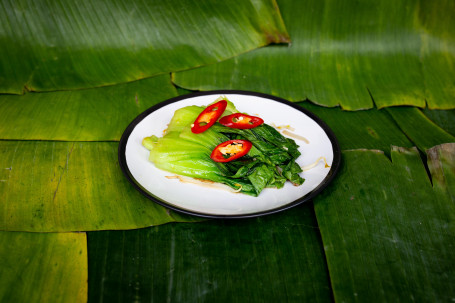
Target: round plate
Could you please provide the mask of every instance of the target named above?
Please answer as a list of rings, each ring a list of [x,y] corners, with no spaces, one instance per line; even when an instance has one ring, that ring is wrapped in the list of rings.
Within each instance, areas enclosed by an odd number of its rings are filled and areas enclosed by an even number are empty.
[[[312,198],[324,189],[334,177],[339,168],[341,156],[339,145],[333,133],[325,123],[309,111],[284,99],[260,93],[228,90],[189,94],[170,99],[148,109],[131,122],[123,134],[119,146],[119,163],[124,174],[137,190],[153,201],[173,210],[202,217],[221,218],[239,218],[260,216],[288,209]],[[301,173],[305,181],[301,186],[294,186],[289,182],[281,189],[266,188],[256,197],[217,188],[213,188],[166,178],[175,174],[157,168],[148,160],[149,152],[142,144],[142,138],[153,135],[161,137],[176,110],[189,105],[207,106],[220,96],[226,96],[236,107],[241,112],[260,116],[267,124],[275,126],[285,126],[301,139],[293,138],[300,147],[301,156],[296,160],[300,166],[305,167],[317,162],[316,166]],[[324,156],[329,167],[327,168],[323,160],[317,161]]]

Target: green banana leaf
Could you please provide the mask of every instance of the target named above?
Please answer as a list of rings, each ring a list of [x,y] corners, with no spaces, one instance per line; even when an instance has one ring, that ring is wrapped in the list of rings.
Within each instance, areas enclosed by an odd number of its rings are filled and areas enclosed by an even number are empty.
[[[391,115],[402,130],[414,143],[419,149],[423,152],[432,147],[438,144],[455,142],[455,137],[448,133],[430,120],[418,108],[410,107],[392,107],[386,109]]]
[[[145,229],[125,231],[88,232],[89,270],[89,302],[246,302],[331,302],[331,293],[322,246],[311,202],[280,214],[253,219],[226,221],[220,220],[189,224],[167,224]]]
[[[453,79],[455,72],[455,2],[450,0],[442,0],[437,3],[421,0],[419,4],[421,8],[419,12],[419,18],[422,23],[422,69],[425,82],[426,92],[426,99],[430,108],[442,108],[447,109],[455,107],[455,87]]]
[[[326,191],[315,199],[315,211],[325,250],[335,301],[382,302],[406,302],[410,301],[435,302],[451,301],[455,296],[455,231],[453,227],[455,220],[455,201],[448,191],[433,188],[417,149],[407,149],[394,147],[391,154],[392,162],[380,152],[370,151],[347,151],[343,153],[344,163],[338,177]],[[437,166],[441,169],[431,169],[433,180],[438,179],[447,188],[454,188],[454,144],[447,144],[437,148],[441,157],[429,157],[429,167]],[[452,180],[442,178],[449,171]]]
[[[126,1],[122,0],[110,1],[100,0],[87,2],[30,0],[1,1],[0,18],[0,92],[20,94],[25,90],[42,91],[85,88],[127,82],[156,75],[217,62],[271,43],[289,42],[289,37],[274,0],[259,0],[249,1],[239,0],[226,2],[210,0],[198,1],[183,0],[173,1]]]
[[[378,302],[419,300],[426,301],[447,301],[454,297],[454,262],[455,231],[452,226],[455,218],[454,192],[449,192],[455,183],[455,144],[443,144],[430,149],[428,157],[434,188],[431,184],[417,149],[393,148],[391,152],[392,162],[382,152],[370,150],[343,151],[343,163],[340,175],[315,201],[317,224],[314,220],[311,202],[276,215],[240,221],[211,221],[194,224],[168,224],[141,230],[88,232],[89,270],[89,301],[154,301],[159,300],[194,302],[207,302],[215,300],[222,302],[243,301],[247,296],[249,301],[332,302],[332,295],[336,301],[371,301]],[[323,268],[327,259],[328,277]],[[322,244],[319,238],[319,230],[322,235]]]
[[[428,118],[434,123],[436,124],[445,131],[453,136],[455,136],[455,110],[431,110],[427,108],[425,108],[421,110],[425,115]]]
[[[224,88],[251,90],[272,94],[294,101],[310,100],[320,105],[331,106],[341,105],[344,109],[353,110],[371,108],[375,105],[380,108],[395,105],[410,105],[425,107],[426,101],[431,108],[455,108],[455,92],[453,82],[455,55],[454,49],[455,33],[455,13],[453,1],[378,1],[366,0],[348,3],[332,0],[316,1],[302,1],[278,0],[279,7],[292,39],[290,46],[275,46],[263,48],[217,64],[172,74],[175,85],[194,90],[206,90]]]
[[[125,84],[98,88],[80,90],[38,93],[27,93],[23,95],[0,95],[0,114],[3,118],[3,122],[0,126],[0,138],[11,140],[52,140],[75,141],[118,141],[127,125],[139,114],[159,102],[180,94],[191,93],[180,89],[178,93],[166,74]],[[336,108],[324,108],[308,102],[297,103],[321,117],[335,132],[342,145],[342,149],[353,149],[357,148],[378,149],[388,153],[391,145],[406,147],[412,146],[407,138],[383,110],[373,109],[354,113]],[[453,137],[445,135],[443,131],[434,128],[418,109],[399,107],[385,109],[396,118],[396,123],[415,131],[420,135],[419,127],[429,125],[427,137],[431,139],[424,149],[439,144],[454,141]],[[424,114],[437,121],[450,131],[454,124],[454,111],[425,109]]]
[[[0,259],[2,263],[2,273],[0,277],[0,302],[75,302],[87,302],[87,281],[88,277],[87,246],[86,233],[40,233],[0,232]]]
[[[3,197],[3,203],[0,212],[6,219],[0,223],[0,230],[29,231],[76,231],[139,228],[168,222],[194,220],[191,216],[182,217],[161,207],[143,197],[130,186],[120,172],[117,162],[117,142],[0,141],[0,163],[3,168],[0,174],[0,185]],[[361,148],[382,150],[388,155],[390,146],[399,144],[408,148],[415,144],[423,151],[430,147],[427,142],[421,143],[423,139],[430,138],[432,143],[455,142],[452,137],[428,121],[419,110],[410,108],[391,108],[386,111],[373,109],[368,111],[352,112],[343,111],[338,108],[322,108],[303,101],[301,106],[313,112],[329,123],[339,140],[343,150]],[[65,126],[60,129],[62,136],[57,139],[92,139],[101,134],[94,130],[94,135],[87,131],[82,135],[68,131],[62,131],[72,127]],[[395,116],[399,124],[410,125],[410,130],[417,129],[412,136],[406,133],[414,142],[409,141],[388,115],[388,112],[394,113],[403,112],[401,117]],[[115,128],[116,136],[110,138],[115,139],[119,136],[124,126]],[[31,129],[44,129],[32,123]],[[128,89],[129,95],[133,99],[134,90]],[[411,125],[413,114],[415,118],[421,118]],[[24,96],[10,96],[17,98],[25,98],[28,94]],[[112,130],[108,128],[103,130],[112,134]],[[82,102],[86,98],[80,97],[77,101]],[[109,88],[99,88],[92,91],[104,90]],[[91,122],[98,123],[95,116]],[[44,130],[51,134],[52,128]],[[73,122],[61,119],[62,123]],[[150,80],[140,81],[147,84]],[[43,94],[61,94],[56,92]],[[429,126],[423,132],[424,125]],[[131,88],[132,83],[125,86]],[[116,89],[112,94],[120,90]]]
[[[133,119],[148,108],[166,99],[177,96],[177,91],[170,81],[168,74],[124,84],[91,89],[38,93],[27,93],[23,95],[0,95],[0,115],[3,121],[0,125],[0,138],[14,140],[53,140],[76,141],[110,141],[119,140],[124,130]]]
[[[390,156],[390,148],[392,145],[404,147],[411,147],[414,145],[397,125],[385,109],[379,110],[375,108],[369,110],[357,111],[345,111],[339,108],[328,108],[315,105],[309,102],[299,102],[298,105],[312,112],[322,119],[334,132],[342,150],[361,149],[374,149],[383,151],[386,155]]]
[[[179,215],[164,208],[144,197],[129,184],[121,173],[117,160],[118,142],[68,142],[46,141],[0,141],[0,191],[2,195],[2,202],[0,206],[0,230],[15,231],[48,232],[78,231],[139,228],[176,221],[196,221],[194,217]]]

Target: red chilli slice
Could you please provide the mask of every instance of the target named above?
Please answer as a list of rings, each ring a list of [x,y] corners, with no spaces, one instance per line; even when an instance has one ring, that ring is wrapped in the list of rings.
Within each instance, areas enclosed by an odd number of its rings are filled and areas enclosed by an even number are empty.
[[[254,128],[264,123],[264,120],[258,117],[246,115],[246,114],[239,113],[235,113],[227,116],[222,117],[219,122],[223,125],[227,127],[239,129],[247,129]]]
[[[212,152],[210,157],[213,161],[218,162],[229,162],[237,159],[245,155],[251,150],[252,144],[250,141],[238,139],[229,140],[222,143],[215,147],[215,148]]]
[[[221,100],[211,105],[210,105],[201,112],[196,119],[191,127],[191,131],[196,134],[202,133],[212,126],[224,112],[227,106],[227,100]]]

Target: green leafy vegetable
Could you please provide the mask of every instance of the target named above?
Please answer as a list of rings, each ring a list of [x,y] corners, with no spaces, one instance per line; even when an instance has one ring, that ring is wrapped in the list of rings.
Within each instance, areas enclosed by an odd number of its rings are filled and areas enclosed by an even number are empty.
[[[224,126],[217,122],[207,130],[202,133],[196,134],[191,131],[191,125],[204,107],[194,106],[187,106],[176,111],[168,126],[165,135],[160,138],[154,136],[143,138],[143,145],[150,150],[149,160],[154,163],[156,167],[179,175],[213,181],[225,184],[243,193],[257,197],[263,189],[269,187],[282,188],[287,180],[296,185],[301,185],[305,180],[298,174],[303,171],[295,161],[300,155],[297,145],[294,140],[285,137],[274,128],[265,123],[252,129],[237,129]],[[210,156],[212,150],[221,143],[233,139],[249,140],[253,145],[250,151],[244,156],[234,161],[223,163],[213,161]],[[223,116],[238,112],[232,102],[228,101],[228,106]]]

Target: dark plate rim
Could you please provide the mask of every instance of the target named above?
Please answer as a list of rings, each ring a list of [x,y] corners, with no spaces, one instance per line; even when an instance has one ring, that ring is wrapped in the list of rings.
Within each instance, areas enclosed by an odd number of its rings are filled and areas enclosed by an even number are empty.
[[[341,162],[341,150],[337,139],[334,133],[326,123],[312,112],[294,103],[279,97],[263,93],[240,90],[210,90],[212,91],[195,92],[171,98],[161,102],[149,108],[140,114],[128,125],[123,133],[119,142],[118,153],[118,159],[120,168],[127,179],[133,186],[137,190],[147,198],[160,205],[178,212],[189,215],[206,218],[221,219],[231,219],[252,218],[277,213],[291,208],[310,200],[316,196],[326,188],[336,176],[339,170]],[[142,120],[155,111],[170,104],[194,97],[215,94],[235,94],[248,95],[265,98],[287,105],[303,113],[315,121],[324,131],[331,142],[333,154],[333,160],[330,171],[317,187],[303,196],[295,200],[277,208],[262,211],[253,213],[230,215],[223,215],[198,212],[175,206],[154,195],[143,187],[133,176],[127,164],[126,155],[126,146],[129,138],[134,129]]]

